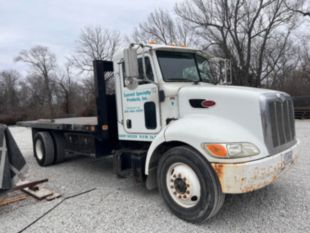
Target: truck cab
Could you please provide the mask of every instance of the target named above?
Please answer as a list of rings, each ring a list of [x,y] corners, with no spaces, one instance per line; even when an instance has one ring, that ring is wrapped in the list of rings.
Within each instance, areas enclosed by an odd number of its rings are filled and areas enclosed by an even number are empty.
[[[179,175],[192,183],[199,183],[186,163],[177,162],[168,169],[161,169],[161,162],[169,149],[172,154],[175,147],[180,154],[186,148],[198,155],[209,165],[216,181],[220,187],[218,192],[232,194],[249,192],[263,187],[271,183],[288,167],[295,161],[296,157],[295,149],[297,144],[295,134],[293,102],[288,94],[272,90],[222,85],[216,85],[217,80],[212,76],[209,61],[211,57],[198,50],[182,47],[155,45],[134,45],[130,48],[115,55],[113,60],[116,79],[116,90],[118,125],[118,132],[119,140],[140,141],[150,142],[145,165],[145,171],[148,181],[146,185],[150,188],[160,185],[161,172],[166,173],[173,170],[180,171],[180,174],[171,173],[162,181],[168,190],[161,190],[162,193],[169,194],[166,198],[168,203],[172,200],[182,206],[192,209],[192,204],[187,196],[177,188],[176,182]],[[179,182],[182,188],[186,182]],[[133,54],[128,55],[128,50]]]
[[[236,194],[249,192],[265,187],[274,181],[297,160],[297,141],[295,133],[293,100],[288,94],[272,90],[224,85],[219,84],[228,83],[229,66],[225,61],[219,72],[224,74],[224,78],[215,75],[211,62],[216,59],[200,50],[191,48],[159,45],[131,44],[128,48],[122,49],[114,55],[113,61],[94,61],[94,71],[98,117],[88,118],[49,119],[19,123],[32,128],[34,155],[40,166],[46,166],[63,161],[66,153],[75,153],[99,157],[113,154],[113,164],[115,173],[122,177],[128,171],[140,181],[145,182],[147,189],[158,189],[165,202],[174,214],[187,221],[199,223],[211,218],[219,211],[225,200],[225,194]],[[113,72],[115,93],[106,92],[106,74]]]
[[[153,45],[145,46],[132,49],[136,54],[136,58],[129,58],[131,63],[133,59],[137,60],[135,77],[127,77],[123,49],[113,57],[114,69],[116,77],[115,82],[118,116],[118,127],[119,139],[148,141],[152,141],[160,131],[166,127],[170,122],[180,118],[180,111],[183,107],[179,105],[179,91],[184,87],[191,87],[214,86],[215,78],[214,80],[208,66],[208,58],[197,50],[181,47]]]

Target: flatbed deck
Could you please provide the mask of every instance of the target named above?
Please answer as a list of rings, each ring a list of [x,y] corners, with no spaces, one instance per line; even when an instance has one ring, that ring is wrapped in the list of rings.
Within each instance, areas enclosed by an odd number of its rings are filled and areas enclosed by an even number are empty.
[[[87,132],[94,132],[96,131],[96,127],[98,123],[97,117],[93,116],[95,117],[79,117],[69,118],[47,119],[41,119],[33,121],[28,121],[18,122],[17,125],[34,128],[43,129],[64,130],[72,131]]]

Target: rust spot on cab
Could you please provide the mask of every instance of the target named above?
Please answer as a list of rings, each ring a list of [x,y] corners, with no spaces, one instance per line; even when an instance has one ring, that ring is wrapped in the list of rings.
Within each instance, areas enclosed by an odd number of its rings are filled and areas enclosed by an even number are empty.
[[[216,173],[219,180],[222,186],[222,183],[224,175],[224,166],[223,164],[219,164],[213,163],[212,166]]]

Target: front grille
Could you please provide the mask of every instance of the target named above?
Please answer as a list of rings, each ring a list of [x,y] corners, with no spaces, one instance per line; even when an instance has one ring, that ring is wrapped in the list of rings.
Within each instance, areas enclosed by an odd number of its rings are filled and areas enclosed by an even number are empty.
[[[284,148],[282,147],[288,147],[295,142],[295,131],[294,110],[292,98],[288,95],[282,94],[270,94],[266,95],[263,101],[262,108],[263,116],[263,124],[265,140],[266,143],[270,152],[276,152]]]

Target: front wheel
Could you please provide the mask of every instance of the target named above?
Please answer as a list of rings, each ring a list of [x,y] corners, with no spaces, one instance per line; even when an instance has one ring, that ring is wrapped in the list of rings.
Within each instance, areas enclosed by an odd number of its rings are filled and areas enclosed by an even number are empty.
[[[225,196],[222,192],[217,178],[213,170],[209,164],[198,152],[187,146],[180,146],[168,150],[160,161],[157,173],[157,177],[159,190],[164,200],[173,213],[180,218],[190,222],[200,223],[214,216],[220,209],[224,202]]]

